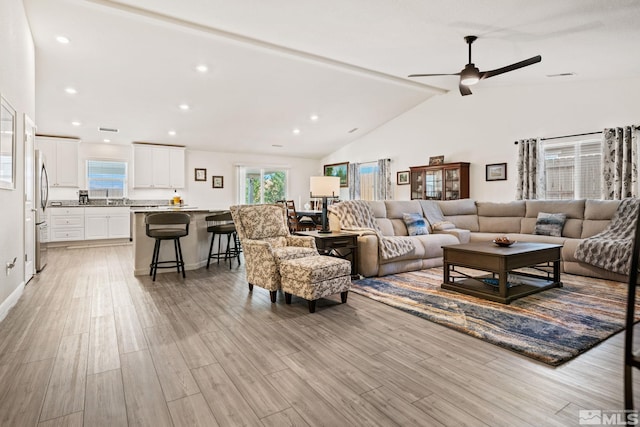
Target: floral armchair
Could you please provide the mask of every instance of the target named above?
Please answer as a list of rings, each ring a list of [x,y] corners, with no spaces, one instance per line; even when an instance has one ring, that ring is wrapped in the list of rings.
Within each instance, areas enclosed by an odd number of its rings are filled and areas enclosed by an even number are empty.
[[[230,208],[231,212],[243,250],[245,259],[247,280],[251,292],[254,285],[267,289],[270,293],[271,302],[275,302],[277,290],[281,288],[280,261],[318,255],[314,237],[304,236],[294,236],[289,233],[286,210],[282,205],[237,205]]]

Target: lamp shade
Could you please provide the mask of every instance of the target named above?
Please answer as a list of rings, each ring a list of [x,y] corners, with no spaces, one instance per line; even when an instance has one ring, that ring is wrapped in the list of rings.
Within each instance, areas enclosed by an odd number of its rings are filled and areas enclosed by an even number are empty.
[[[314,177],[310,177],[310,197],[339,197],[340,187],[340,178],[331,176],[318,176]]]

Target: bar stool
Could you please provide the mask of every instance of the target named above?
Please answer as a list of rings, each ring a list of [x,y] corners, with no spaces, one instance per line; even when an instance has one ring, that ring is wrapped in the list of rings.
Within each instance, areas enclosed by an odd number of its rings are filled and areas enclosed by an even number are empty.
[[[206,268],[209,269],[211,259],[217,259],[218,265],[221,258],[225,260],[229,259],[231,270],[232,264],[232,259],[237,258],[239,266],[241,262],[240,259],[241,248],[235,225],[232,217],[230,211],[223,211],[204,217],[208,225],[206,230],[212,234],[208,259]],[[224,253],[221,249],[221,243],[223,234],[227,236],[227,243]],[[218,238],[218,252],[213,254],[214,241],[217,234]],[[233,238],[233,247],[230,245]]]
[[[187,213],[174,212],[169,213],[155,213],[147,215],[145,219],[147,236],[155,239],[155,243],[153,255],[150,267],[150,274],[155,282],[156,277],[157,268],[177,268],[178,274],[182,269],[182,275],[185,279],[185,272],[180,243],[180,238],[188,235],[191,217]],[[174,240],[175,260],[159,261],[160,244],[164,240]],[[181,225],[185,227],[178,227]]]

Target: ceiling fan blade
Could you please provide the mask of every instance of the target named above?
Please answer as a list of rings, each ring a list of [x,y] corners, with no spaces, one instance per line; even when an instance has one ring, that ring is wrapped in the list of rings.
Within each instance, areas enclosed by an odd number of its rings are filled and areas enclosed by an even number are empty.
[[[452,74],[412,74],[407,76],[410,77],[424,77],[443,76],[458,76],[461,74],[459,73],[454,73]]]
[[[498,75],[531,65],[541,62],[541,56],[537,54],[537,56],[515,63],[504,67],[489,71],[481,72],[481,79],[489,78]]]
[[[462,85],[464,84],[459,84],[459,89],[462,96],[471,95],[472,93],[468,86]]]

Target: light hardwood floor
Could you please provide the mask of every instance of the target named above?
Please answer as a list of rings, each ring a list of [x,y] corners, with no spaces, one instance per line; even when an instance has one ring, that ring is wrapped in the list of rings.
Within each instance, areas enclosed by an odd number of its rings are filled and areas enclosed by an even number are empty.
[[[0,426],[244,426],[347,426],[351,425],[408,426],[577,426],[579,409],[622,409],[622,337],[621,333],[559,368],[551,368],[498,347],[351,293],[347,304],[341,304],[339,295],[320,301],[315,314],[308,314],[307,303],[294,297],[292,306],[286,306],[280,293],[276,304],[270,304],[268,292],[257,287],[249,294],[243,268],[212,265],[211,270],[188,271],[185,281],[174,272],[159,274],[155,283],[148,276],[134,278],[130,245],[84,249],[51,249],[47,268],[27,285],[23,296],[0,326]]]

